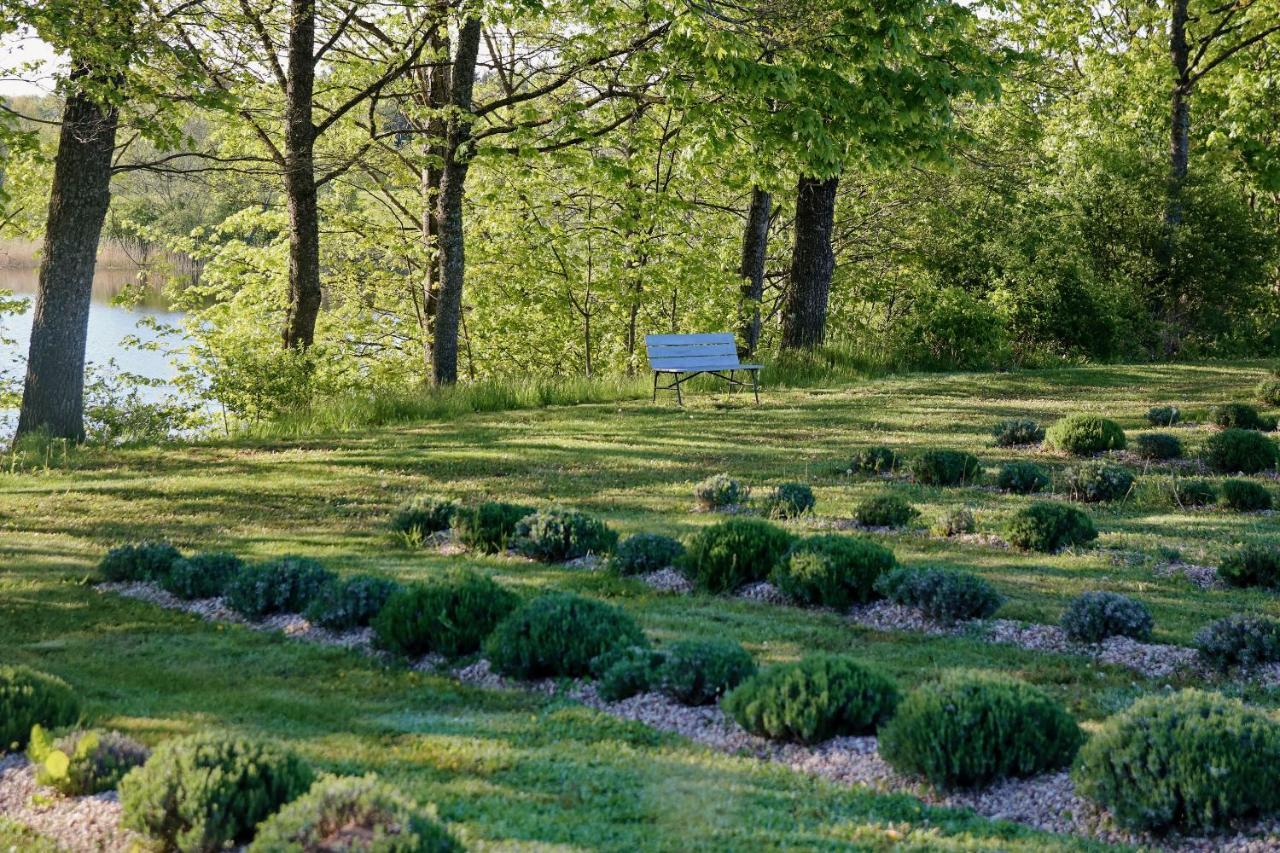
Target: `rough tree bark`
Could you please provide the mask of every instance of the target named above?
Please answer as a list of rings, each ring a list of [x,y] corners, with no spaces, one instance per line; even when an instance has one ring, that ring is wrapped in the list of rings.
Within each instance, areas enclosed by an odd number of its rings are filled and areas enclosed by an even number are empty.
[[[796,203],[795,234],[789,286],[784,307],[781,344],[784,349],[815,349],[824,342],[828,303],[834,260],[831,242],[838,177],[823,179],[801,176],[798,182]]]
[[[439,225],[440,283],[433,334],[433,372],[436,385],[454,384],[457,380],[458,339],[465,271],[463,220],[463,200],[470,155],[466,149],[471,135],[471,117],[481,25],[479,18],[468,18],[459,29],[449,88],[450,114],[446,136],[446,149],[439,193]]]
[[[289,301],[282,341],[286,348],[306,348],[312,345],[321,299],[319,248],[319,214],[314,157],[316,130],[313,120],[313,103],[315,72],[315,34],[316,28],[314,0],[292,0],[286,92],[284,179],[290,223],[289,238]]]
[[[741,289],[743,313],[740,319],[739,337],[742,343],[743,356],[751,356],[755,351],[759,341],[761,322],[761,311],[772,201],[771,194],[757,186],[753,187],[751,203],[744,232],[742,256],[740,274],[744,280]]]
[[[97,103],[76,84],[93,78],[92,68],[72,62],[71,91],[65,103],[51,189],[22,403],[16,432],[17,436],[39,431],[80,442],[84,438],[83,407],[85,353],[96,251],[108,207],[113,152],[118,125],[118,109]]]
[[[424,358],[424,383],[431,381],[432,347],[431,330],[438,303],[440,274],[440,256],[437,248],[439,237],[439,207],[443,160],[445,152],[442,143],[447,129],[443,112],[448,103],[449,65],[439,59],[449,57],[451,45],[447,29],[439,27],[429,41],[434,60],[430,66],[415,73],[416,102],[427,110],[427,119],[416,127],[423,135],[422,152],[424,163],[421,169],[420,188],[422,206],[420,235],[426,261],[421,287],[423,309],[421,317]]]
[[[1182,191],[1189,169],[1190,96],[1193,83],[1190,67],[1190,52],[1187,34],[1188,14],[1188,0],[1174,0],[1172,7],[1170,38],[1170,56],[1175,74],[1175,80],[1171,95],[1170,132],[1170,155],[1165,224],[1172,229],[1180,224],[1183,216]]]

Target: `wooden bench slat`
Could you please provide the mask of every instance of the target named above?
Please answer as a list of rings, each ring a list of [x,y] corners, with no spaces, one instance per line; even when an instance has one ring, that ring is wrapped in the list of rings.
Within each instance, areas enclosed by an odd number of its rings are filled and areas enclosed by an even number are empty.
[[[735,344],[733,333],[699,333],[697,334],[646,334],[646,344],[650,346],[655,345],[677,345],[686,346],[713,343],[724,343]]]
[[[730,394],[735,385],[745,384],[732,377],[732,372],[740,370],[750,373],[752,391],[759,403],[756,375],[761,366],[753,364],[745,365],[740,362],[735,338],[732,333],[704,333],[700,334],[654,334],[645,336],[646,348],[650,367],[654,372],[654,400],[659,389],[658,374],[674,374],[674,382],[662,389],[676,391],[677,402],[681,404],[680,385],[698,373],[716,373],[730,383]],[[679,374],[691,374],[683,379]]]

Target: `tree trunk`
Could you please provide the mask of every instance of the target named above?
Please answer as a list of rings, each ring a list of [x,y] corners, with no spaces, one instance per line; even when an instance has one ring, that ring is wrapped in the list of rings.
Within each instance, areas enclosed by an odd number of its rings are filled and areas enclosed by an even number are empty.
[[[740,273],[744,280],[741,287],[742,305],[742,314],[740,318],[740,336],[743,355],[749,356],[754,353],[759,342],[765,269],[767,256],[767,245],[771,214],[771,194],[758,187],[753,187],[751,203],[745,228]]]
[[[823,179],[801,176],[798,182],[795,223],[795,236],[788,291],[783,313],[782,344],[783,349],[814,349],[824,343],[830,285],[834,267],[834,256],[831,242],[838,177]]]
[[[465,181],[469,165],[469,154],[465,149],[470,137],[470,116],[481,27],[479,18],[467,18],[459,32],[449,88],[451,111],[439,197],[439,250],[441,258],[440,283],[433,337],[433,370],[436,385],[454,384],[457,380],[458,335],[461,316],[465,267],[463,221],[463,204]]]
[[[315,127],[313,121],[315,26],[314,0],[292,0],[291,7],[286,93],[285,164],[284,180],[289,216],[289,300],[282,342],[286,348],[307,348],[313,343],[316,323],[321,303],[319,248],[319,214],[314,162]]]
[[[1170,56],[1175,72],[1175,82],[1171,95],[1170,130],[1170,158],[1165,223],[1170,229],[1181,224],[1183,212],[1182,205],[1182,191],[1189,167],[1190,98],[1192,83],[1189,72],[1190,54],[1186,30],[1188,19],[1188,0],[1173,0],[1170,36]]]
[[[39,431],[80,442],[84,437],[83,410],[85,350],[96,253],[109,202],[112,159],[119,117],[115,107],[98,105],[74,84],[92,76],[91,68],[79,66],[71,72],[72,90],[65,103],[51,189],[22,403],[16,432],[18,436]]]

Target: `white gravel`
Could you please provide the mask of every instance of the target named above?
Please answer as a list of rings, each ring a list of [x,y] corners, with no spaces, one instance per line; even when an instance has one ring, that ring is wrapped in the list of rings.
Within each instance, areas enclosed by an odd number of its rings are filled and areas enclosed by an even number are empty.
[[[597,554],[588,554],[565,562],[564,565],[567,568],[591,571],[595,571],[603,569],[606,564],[606,560]]]
[[[693,583],[679,571],[672,567],[667,567],[656,571],[638,575],[635,578],[657,591],[682,595],[690,594],[694,588]]]
[[[54,790],[37,786],[35,768],[21,753],[0,757],[0,815],[22,824],[71,851],[123,851],[133,848],[142,839],[119,826],[121,811],[115,791],[81,797],[64,797]]]
[[[789,598],[770,582],[766,581],[758,581],[746,585],[738,589],[734,594],[737,598],[771,604],[782,605],[788,605],[793,603]]]
[[[1216,567],[1201,565],[1179,561],[1172,561],[1159,564],[1154,569],[1156,574],[1163,577],[1182,576],[1199,588],[1208,590],[1226,588],[1225,584],[1218,575]]]

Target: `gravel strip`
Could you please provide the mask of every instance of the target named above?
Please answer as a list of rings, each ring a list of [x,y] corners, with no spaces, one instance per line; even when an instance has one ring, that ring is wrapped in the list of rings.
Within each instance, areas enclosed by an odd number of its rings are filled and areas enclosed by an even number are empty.
[[[607,560],[596,554],[589,554],[564,562],[565,568],[593,571],[602,570],[606,565]]]
[[[768,581],[759,581],[743,586],[734,593],[735,597],[746,600],[778,605],[792,605],[793,601]]]
[[[995,534],[977,532],[979,533],[960,533],[946,538],[950,541],[954,541],[1006,550],[1012,547],[1008,541]]]
[[[35,768],[22,754],[12,754],[0,758],[0,814],[73,851],[129,850],[141,841],[140,837],[120,827],[121,810],[115,791],[81,797],[64,797],[53,790],[36,785]]]
[[[1178,561],[1173,561],[1156,565],[1154,572],[1158,575],[1164,577],[1169,577],[1180,575],[1184,577],[1197,587],[1207,590],[1214,589],[1222,589],[1227,586],[1218,575],[1216,567],[1200,565]]]
[[[640,581],[657,591],[682,595],[690,594],[694,588],[693,583],[681,573],[672,567],[668,567],[656,571],[635,576]]]

